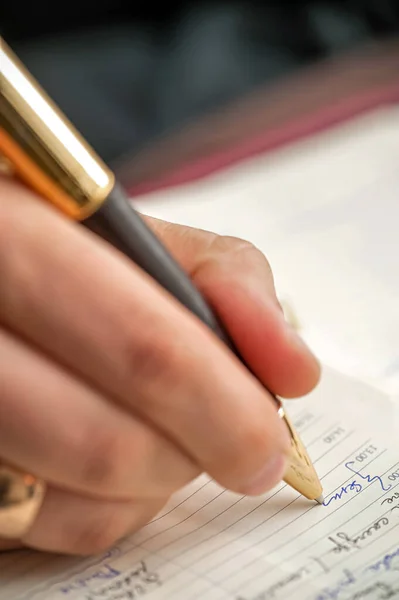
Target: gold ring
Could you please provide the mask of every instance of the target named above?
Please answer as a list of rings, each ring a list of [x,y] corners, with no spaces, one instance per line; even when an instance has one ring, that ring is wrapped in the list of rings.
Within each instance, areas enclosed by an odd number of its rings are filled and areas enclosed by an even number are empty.
[[[45,484],[42,480],[20,470],[0,462],[0,538],[19,539],[25,535],[33,524],[43,502],[45,491]]]

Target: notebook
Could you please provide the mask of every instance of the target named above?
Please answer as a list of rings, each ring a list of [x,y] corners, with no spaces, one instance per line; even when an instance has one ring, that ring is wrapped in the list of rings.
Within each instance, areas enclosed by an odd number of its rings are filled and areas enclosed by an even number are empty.
[[[283,483],[259,498],[242,497],[224,490],[204,475],[171,498],[169,504],[147,525],[103,555],[84,559],[49,555],[28,551],[0,555],[0,600],[276,600],[383,600],[399,597],[399,404],[393,395],[398,392],[399,356],[398,276],[399,110],[390,108],[366,116],[266,157],[259,157],[194,184],[155,193],[136,202],[140,209],[155,216],[249,239],[266,252],[274,268],[278,293],[293,304],[302,334],[327,365],[319,387],[308,397],[287,403],[287,408],[311,455],[324,486],[325,502],[322,507],[306,500]]]
[[[317,390],[305,399],[289,402],[289,408],[295,424],[306,443],[324,486],[325,504],[320,506],[305,499],[283,483],[263,496],[254,498],[238,496],[223,489],[204,475],[176,495],[160,514],[139,532],[123,541],[103,556],[86,559],[66,558],[27,551],[0,555],[0,600],[134,600],[139,598],[189,600],[375,600],[399,597],[399,406],[379,391],[327,369]]]

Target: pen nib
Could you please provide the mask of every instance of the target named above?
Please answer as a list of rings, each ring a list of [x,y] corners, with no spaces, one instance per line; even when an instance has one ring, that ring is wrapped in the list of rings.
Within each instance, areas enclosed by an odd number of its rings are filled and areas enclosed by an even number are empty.
[[[304,446],[287,415],[285,413],[282,404],[279,410],[279,415],[285,422],[291,435],[291,449],[288,462],[288,466],[284,478],[285,483],[310,500],[316,499],[321,505],[324,500],[322,493],[323,492],[321,483],[313,465]]]

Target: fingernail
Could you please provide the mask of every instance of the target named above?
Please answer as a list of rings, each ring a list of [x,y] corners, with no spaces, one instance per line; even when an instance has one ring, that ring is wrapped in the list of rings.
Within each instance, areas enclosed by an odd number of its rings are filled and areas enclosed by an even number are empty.
[[[266,465],[261,470],[245,487],[244,485],[243,494],[251,496],[256,496],[266,492],[271,489],[282,480],[286,471],[287,463],[287,457],[282,454],[280,455],[276,455],[270,459]]]

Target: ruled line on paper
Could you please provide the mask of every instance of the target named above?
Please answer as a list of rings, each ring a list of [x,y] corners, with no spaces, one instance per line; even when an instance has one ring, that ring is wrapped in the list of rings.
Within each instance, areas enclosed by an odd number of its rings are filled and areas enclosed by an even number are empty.
[[[279,534],[283,528],[285,528],[289,526],[295,521],[303,517],[303,514],[301,514],[292,521],[287,524],[282,528],[277,530],[273,533],[273,536]],[[369,442],[369,440],[365,440],[361,445],[356,448],[349,454],[347,458],[348,458],[354,453],[355,453],[362,447]],[[210,574],[220,566],[223,562],[213,566],[211,570],[207,572],[207,576],[208,580],[210,578]],[[275,514],[263,521],[254,528],[255,529],[260,526],[261,526],[266,522],[271,519],[275,518],[276,514]],[[224,581],[228,579],[228,576],[221,580],[221,581],[211,578],[212,582],[216,583],[214,584],[219,584]],[[240,567],[241,571],[241,572],[245,570],[248,565],[243,566],[242,563]],[[309,510],[317,509],[317,507],[313,506],[306,511],[307,512],[311,511]],[[268,537],[264,538],[259,542],[257,543],[262,543],[268,539]],[[190,568],[192,565],[192,563],[185,563],[185,567],[189,566]],[[333,470],[338,467],[335,467],[325,474],[327,475],[333,471]],[[344,505],[340,505],[334,512],[338,511]],[[287,508],[287,506],[285,506],[279,511],[277,512],[281,512]],[[277,548],[276,551],[278,550],[288,544],[283,544],[282,546]],[[296,497],[288,506],[294,503],[297,499]],[[173,557],[174,561],[175,560],[181,555],[178,555]],[[332,513],[331,513],[325,517],[322,521],[328,518]],[[230,555],[229,560],[230,560],[235,558],[234,554],[232,557]],[[320,521],[313,526],[316,527],[319,525]],[[244,535],[248,535],[246,534],[251,532],[249,531],[244,534]],[[382,455],[384,451],[379,455],[380,456]],[[371,460],[369,464],[371,464]],[[219,552],[220,548],[218,548]],[[250,547],[253,548],[253,546]],[[377,459],[372,459],[375,460]],[[232,526],[231,524],[230,527]]]
[[[207,542],[211,539],[221,534],[219,533],[225,533],[229,529],[234,526],[256,510],[267,503],[270,499],[274,497],[284,489],[288,486],[285,484],[275,492],[269,497],[266,498],[263,502],[247,513],[235,521],[219,532],[202,541],[199,545],[205,544]],[[299,493],[288,505],[283,506],[280,510],[252,528],[244,532],[243,536],[247,535],[265,523],[273,518],[284,510],[300,497]],[[205,551],[203,555],[197,558],[195,562],[206,556],[209,557],[209,552]],[[334,467],[324,475],[324,477],[331,473],[335,468]],[[224,543],[226,545],[230,545],[232,540],[230,538],[229,541]],[[369,440],[361,444],[358,448],[360,448],[365,444],[367,444]],[[312,510],[317,507],[313,505],[307,510]],[[348,457],[358,450],[356,449],[350,453]],[[240,538],[236,538],[232,541],[235,541]],[[220,547],[216,550],[219,551]]]
[[[311,529],[317,527],[324,521],[326,520],[344,506],[354,499],[352,496],[345,504],[340,505],[333,511],[320,520],[316,523],[309,528]],[[301,518],[302,515],[296,517],[293,521],[284,526],[284,527],[277,530],[273,533],[271,537],[281,532],[283,528],[290,526],[293,522]],[[287,542],[274,549],[274,553],[275,552],[279,551],[291,543]],[[249,567],[251,563],[242,567],[242,571]],[[261,543],[268,540],[270,538],[265,538],[257,543]],[[349,519],[341,524],[341,527],[350,521]],[[312,507],[305,512],[308,512],[318,507]],[[322,537],[315,541],[319,541],[325,537],[325,532]],[[295,554],[294,554],[287,559],[289,560],[295,557]],[[306,550],[312,546],[308,546],[303,549]],[[301,534],[308,533],[309,529]],[[375,503],[378,499],[369,505],[370,506]],[[373,484],[368,484],[371,485]]]
[[[215,585],[219,585],[215,582],[214,581],[214,585],[217,584]],[[171,581],[169,580],[168,580],[169,582]],[[165,583],[167,583],[166,580]],[[356,452],[356,449],[355,450]]]
[[[149,538],[145,539],[141,542],[143,546],[147,549],[151,550],[151,547],[146,546],[147,542],[152,541],[153,539],[161,537],[165,531],[169,531],[179,526],[183,522],[187,521],[187,518],[182,520],[175,523],[167,528],[167,530],[163,530]],[[271,498],[275,496],[281,491],[287,487],[286,484],[282,484],[276,491],[269,495],[264,499],[260,500],[258,505],[252,510],[249,512],[252,512],[267,503]],[[198,513],[212,502],[216,500],[226,492],[224,491],[220,492],[204,505],[198,509],[193,513],[188,518]],[[222,514],[231,508],[230,504],[226,509],[222,511],[213,517],[209,522],[212,522]],[[240,497],[231,504],[235,505],[238,504],[245,497]],[[162,546],[155,549],[159,552],[163,547]],[[179,537],[179,540],[186,536],[184,535]],[[321,456],[323,456],[333,449],[331,449]],[[187,535],[190,535],[194,532],[190,531]],[[204,528],[202,524],[199,528],[200,529]],[[165,547],[169,545],[169,543],[165,545]],[[207,525],[207,522],[203,525]]]
[[[210,600],[290,600],[327,600],[315,594],[331,585],[331,593],[338,589],[336,600],[348,600],[343,595],[348,588],[361,584],[361,567],[380,563],[388,551],[386,561],[396,561],[393,535],[397,535],[399,519],[399,448],[386,445],[387,435],[380,439],[370,436],[375,420],[371,413],[360,420],[359,427],[350,419],[336,419],[337,409],[327,411],[316,403],[309,402],[305,411],[299,407],[293,411],[293,420],[301,425],[300,431],[317,464],[325,486],[327,506],[307,505],[300,495],[284,484],[261,498],[240,497],[224,490],[211,480],[202,477],[176,496],[165,510],[137,534],[119,543],[112,556],[95,561],[65,562],[65,569],[49,571],[44,581],[40,579],[41,568],[39,563],[21,579],[30,580],[29,591],[11,577],[5,589],[0,585],[0,599],[13,600],[123,600],[140,588],[150,600],[193,600],[204,597]],[[370,582],[389,577],[391,588],[394,584],[393,569],[385,574],[380,566],[377,578],[372,571],[367,577]],[[339,550],[335,548],[349,546],[370,529],[371,535],[358,543],[359,549]],[[351,578],[344,579],[348,563],[352,567]],[[18,570],[26,572],[31,565],[24,563]],[[349,542],[338,535],[342,533],[350,535]],[[49,562],[61,566],[63,559],[53,560]]]
[[[140,537],[140,542],[143,546],[147,548],[144,544],[157,537],[161,536],[164,532],[172,529],[179,526],[179,525],[199,512],[209,504],[214,501],[224,493],[224,490],[221,490],[217,496],[212,497],[209,501],[198,508],[187,517],[185,517],[178,522],[173,524],[165,529],[158,532],[146,538],[144,533],[151,523],[142,529],[142,533],[143,537]],[[178,505],[183,506],[186,501],[194,494],[192,494]],[[268,498],[266,498],[260,502],[260,506],[267,502]],[[313,421],[310,425],[315,425],[319,420],[319,419]],[[240,502],[244,498],[242,497],[237,499],[236,503]],[[281,490],[279,489],[273,493],[273,497]],[[282,488],[286,487],[285,483]],[[201,490],[206,484],[200,488]],[[172,511],[168,511],[168,515]],[[304,433],[299,430],[301,434]],[[208,483],[212,483],[209,480]],[[229,507],[225,510],[227,510],[231,507]]]
[[[145,527],[147,527],[167,516],[175,510],[177,509],[194,496],[211,482],[211,480],[207,480],[206,482],[186,497],[180,502],[179,502],[171,508],[166,511],[167,512],[162,512],[148,523]]]
[[[380,596],[381,600],[394,599],[399,598],[399,587],[396,586],[399,584],[399,577],[393,579],[392,585],[388,586],[384,584],[380,587],[380,591],[387,592],[388,595]],[[392,553],[393,557],[399,556],[399,544],[397,540],[396,542],[387,548],[384,558]],[[371,560],[367,560],[367,566],[366,570],[371,567],[372,568],[375,563],[381,563],[381,552],[375,554]],[[342,586],[342,582],[338,578],[339,583],[332,586],[326,586],[328,591],[330,589],[337,598],[339,597],[339,587]],[[318,600],[324,597],[320,594],[316,594],[312,594],[307,596],[306,600]],[[350,579],[346,581],[349,585],[350,583],[357,584],[356,577],[354,577],[355,573],[349,572],[350,574]],[[366,584],[366,590],[369,590],[373,591],[373,590],[368,581]],[[295,598],[295,592],[289,594],[289,598]],[[361,598],[361,594],[355,592],[355,597]],[[374,586],[374,592],[379,591]],[[363,573],[365,570],[363,564]],[[371,575],[373,578],[373,574],[371,571]],[[375,577],[378,573],[374,573]],[[328,594],[331,598],[331,593]]]
[[[369,467],[373,461],[382,456],[385,451],[384,449],[377,457],[376,457],[369,462],[365,467]],[[365,440],[359,447],[352,450],[351,454],[353,454],[353,452],[355,452],[360,448],[369,442],[371,440]],[[342,508],[343,505],[340,505],[334,512]],[[245,569],[246,568],[241,565],[241,570]],[[220,581],[215,582],[215,583],[220,584]],[[319,524],[318,523],[314,525],[316,526],[315,527]],[[209,572],[207,573],[208,577],[209,577]],[[347,502],[349,502],[353,499],[351,499]],[[274,532],[276,533],[280,532],[278,531]],[[389,472],[389,469],[386,471]],[[372,485],[372,483],[368,484],[371,485]],[[326,518],[331,515],[328,515]],[[291,523],[287,524],[290,525]],[[347,459],[349,457],[348,455]],[[368,487],[364,488],[367,489],[367,488]]]
[[[179,503],[179,506],[183,505],[187,500],[195,494],[201,489],[210,483],[212,483],[209,481],[204,484],[198,489],[196,490],[191,494]],[[203,507],[204,509],[206,505],[202,505],[199,510],[201,510]],[[93,564],[91,560],[90,565]],[[214,500],[214,499],[215,498],[211,499]],[[159,533],[162,534],[162,533],[163,532]],[[164,516],[166,516],[165,514]]]
[[[378,538],[377,538],[370,543],[368,547],[392,531],[392,530],[388,530]],[[377,502],[378,502],[379,498],[377,498],[365,508],[360,512],[363,512],[372,506]],[[325,538],[326,535],[330,535],[334,532],[331,531],[322,535],[316,542],[320,541]],[[340,524],[341,529],[352,520],[352,517]],[[358,536],[365,528],[363,527],[353,534],[354,537]],[[240,590],[247,583],[249,579],[243,581],[241,585],[236,589]],[[383,518],[390,513],[390,509],[380,516],[380,520]],[[311,548],[315,544],[312,544],[301,550],[305,551]],[[244,572],[251,564],[247,564],[242,569]],[[288,558],[288,560],[296,557],[295,553]],[[366,528],[372,526],[373,522],[370,522],[368,526],[366,524]],[[321,523],[319,522],[313,526],[316,527]],[[278,547],[275,551],[276,552],[282,548]],[[398,524],[393,527],[396,528],[399,524],[399,520]],[[336,565],[341,564],[339,560]],[[269,572],[263,572],[262,576],[263,575]],[[322,561],[323,556],[319,557]],[[349,503],[353,498],[348,501]],[[253,576],[251,579],[253,580]]]
[[[393,529],[395,529],[399,526],[399,522],[398,524],[394,526],[391,530],[387,531],[378,538],[374,540],[372,540],[368,546],[368,550],[373,545],[381,540],[384,536],[389,534],[392,533]],[[379,552],[375,554],[371,560],[368,559],[364,564],[364,566],[368,565],[369,563],[372,564],[381,556],[381,552]],[[396,542],[396,543],[389,547],[387,551],[392,550],[398,548],[398,542]],[[337,562],[336,565],[342,564],[347,561],[344,557],[342,560]],[[289,597],[293,597],[295,593],[295,592],[289,596]],[[316,578],[318,577],[316,574]],[[308,597],[311,598],[311,596]],[[321,573],[319,576],[320,577]]]

